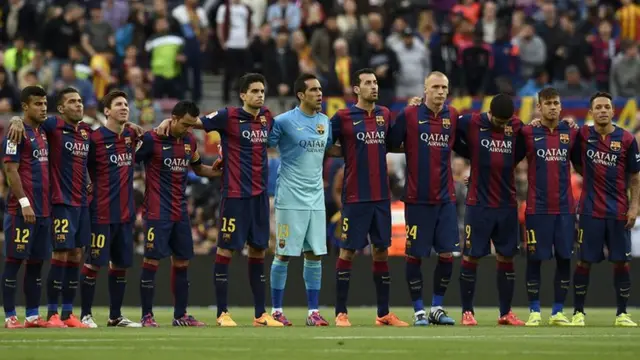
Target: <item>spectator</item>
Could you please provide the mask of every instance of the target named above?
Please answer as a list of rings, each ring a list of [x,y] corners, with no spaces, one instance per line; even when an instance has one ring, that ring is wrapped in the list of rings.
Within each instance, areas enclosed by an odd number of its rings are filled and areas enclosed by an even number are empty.
[[[334,55],[332,46],[334,42],[340,35],[335,16],[328,16],[326,19],[325,26],[314,31],[310,41],[311,49],[311,54],[316,65],[319,71],[326,74],[329,70],[329,66],[331,59]]]
[[[267,58],[272,54],[275,49],[276,45],[275,41],[272,35],[272,29],[270,24],[266,23],[261,26],[257,36],[255,36],[250,46],[253,72],[259,73],[266,75],[264,68],[264,63],[268,60]],[[285,28],[282,28],[275,33],[283,31],[286,34],[287,42],[289,38],[288,33]],[[297,68],[297,65],[293,66]]]
[[[628,40],[623,43],[623,52],[616,57],[611,68],[610,81],[612,95],[618,97],[632,98],[637,97],[640,92],[640,58],[638,55],[638,43]]]
[[[225,53],[225,70],[223,84],[223,101],[227,104],[230,100],[230,92],[233,83],[249,69],[251,65],[247,59],[248,58],[249,38],[252,33],[251,12],[250,8],[239,1],[241,0],[230,0],[230,2],[224,4],[219,7],[216,15],[217,33],[218,39]]]
[[[298,58],[299,69],[301,73],[317,74],[317,68],[311,54],[311,46],[309,46],[306,40],[304,33],[300,29],[292,34],[292,49],[295,51]]]
[[[266,20],[269,25],[270,23],[274,36],[275,36],[280,29],[284,27],[291,32],[293,32],[299,29],[301,25],[301,13],[300,8],[288,0],[279,0],[268,7]]]
[[[300,4],[301,12],[301,21],[300,26],[303,31],[308,38],[312,38],[312,34],[314,33],[317,28],[321,27],[324,22],[329,21],[325,17],[325,13],[322,6],[318,1],[312,0],[301,0]]]
[[[513,43],[509,37],[509,29],[505,26],[500,26],[497,31],[497,37],[492,47],[493,63],[493,76],[494,81],[488,85],[489,93],[494,94],[504,92],[499,90],[500,84],[518,87],[522,84],[522,79],[520,76],[520,69],[519,48]]]
[[[493,56],[491,46],[483,42],[483,38],[482,33],[476,33],[473,45],[469,47],[462,49],[461,54],[461,58],[462,68],[466,70],[463,73],[463,79],[464,89],[468,95],[475,96],[484,96],[491,81],[490,77],[493,69]]]
[[[129,17],[129,0],[103,0],[102,3],[102,17],[105,22],[109,24],[112,29],[117,29],[124,25]]]
[[[515,38],[515,42],[519,49],[521,64],[521,76],[526,79],[531,78],[536,68],[544,65],[546,58],[546,46],[543,40],[535,34],[534,28],[532,24],[526,24],[523,28],[519,35]]]
[[[93,109],[94,113],[97,107],[97,100],[93,90],[92,84],[88,80],[82,79],[78,79],[75,72],[73,64],[67,62],[61,64],[60,71],[60,79],[56,81],[54,90],[56,92],[67,87],[72,87],[78,90],[83,100],[86,114],[89,114]],[[55,101],[50,104],[55,108]],[[52,93],[52,98],[55,98],[55,93]]]
[[[481,8],[479,2],[472,0],[461,0],[459,4],[453,7],[452,11],[454,14],[458,13],[462,14],[464,18],[469,20],[471,23],[471,25],[475,25],[479,18]]]
[[[553,77],[554,73],[553,60],[560,43],[564,39],[558,35],[562,33],[561,25],[557,15],[557,10],[555,4],[551,2],[547,2],[542,5],[541,10],[543,20],[535,27],[537,33],[544,42],[546,46],[546,71]]]
[[[90,58],[100,53],[107,52],[115,46],[115,42],[114,31],[110,24],[104,20],[102,9],[98,5],[90,9],[91,20],[84,26],[84,32],[81,37],[81,41],[82,47],[85,52]]]
[[[0,114],[5,113],[9,113],[19,111],[20,106],[19,101],[18,94],[18,90],[12,85],[8,81],[7,71],[4,67],[0,67]]]
[[[30,63],[33,57],[33,51],[25,47],[25,40],[20,34],[15,37],[12,47],[4,51],[4,66],[7,71],[12,73],[13,77],[15,78],[20,69]]]
[[[371,68],[375,70],[379,88],[379,104],[385,106],[391,106],[393,99],[395,90],[397,73],[400,69],[400,65],[395,52],[390,49],[386,48],[380,34],[374,31],[369,31],[367,37],[367,41],[369,48],[361,67]]]
[[[160,124],[160,123],[164,118],[159,104],[151,97],[151,93],[143,86],[137,86],[134,90],[134,96],[130,98],[130,121],[141,126],[146,129],[150,129]]]
[[[559,83],[556,87],[561,97],[589,98],[594,90],[593,88],[583,81],[582,81],[580,72],[577,66],[571,64],[565,71],[565,81]]]
[[[459,50],[453,42],[451,27],[447,23],[440,29],[439,40],[434,42],[430,50],[431,56],[432,71],[439,71],[447,75],[449,79],[452,92],[458,89],[461,79],[460,75],[458,58]]]
[[[264,66],[263,73],[267,79],[267,83],[273,85],[266,88],[270,96],[294,96],[293,91],[294,80],[298,77],[299,71],[298,58],[296,54],[289,46],[289,35],[286,28],[281,28],[278,32],[274,46],[265,52]]]
[[[37,79],[37,83],[49,92],[54,81],[53,72],[49,65],[45,64],[45,58],[43,53],[40,49],[33,52],[33,57],[30,64],[28,64],[21,68],[16,77],[18,86],[21,89],[27,86],[25,80],[25,76],[30,73],[36,73]]]
[[[101,99],[108,91],[111,86],[117,82],[116,78],[112,76],[111,69],[111,65],[115,58],[115,54],[107,49],[99,52],[92,56],[90,62],[90,68],[92,72],[93,88],[98,99]]]
[[[542,90],[545,87],[549,86],[549,75],[544,68],[539,68],[531,79],[528,80],[518,93],[519,97],[532,96],[537,96],[538,92]]]
[[[400,67],[396,81],[396,96],[400,98],[408,98],[422,94],[424,91],[424,79],[430,71],[430,55],[428,50],[425,46],[414,34],[413,29],[406,27],[402,33],[402,44],[390,48],[395,52],[398,59]]]
[[[167,18],[160,18],[156,20],[156,34],[148,40],[145,46],[145,50],[150,53],[151,72],[154,76],[153,95],[156,98],[161,98],[167,96],[171,98],[182,98],[181,66],[187,60],[182,52],[184,44],[183,38],[169,33],[169,24]]]
[[[74,45],[69,48],[69,61],[73,66],[75,74],[78,79],[90,80],[92,76],[92,70],[86,58],[83,53],[78,46]]]
[[[484,2],[482,17],[476,25],[476,32],[482,33],[484,43],[493,44],[496,39],[496,34],[498,26],[497,13],[497,8],[495,3],[491,1]]]
[[[128,69],[125,76],[125,81],[121,82],[123,83],[122,89],[127,95],[128,99],[133,99],[135,96],[135,89],[141,87],[147,88],[147,84],[146,84],[143,70],[139,67],[134,66]]]
[[[616,39],[612,38],[612,25],[606,21],[602,21],[598,27],[598,34],[593,40],[590,49],[580,54],[587,55],[587,51],[592,55],[589,57],[591,71],[595,77],[596,84],[599,90],[607,91],[609,87],[608,84],[611,65],[613,59],[616,55],[618,51],[618,43]],[[584,63],[584,59],[576,58],[579,63]]]
[[[634,41],[636,42],[640,42],[640,29],[638,24],[640,24],[640,6],[636,4],[635,5],[633,0],[621,0],[622,6],[621,8],[617,10],[615,17],[619,21],[621,28],[621,39]]]
[[[352,86],[351,75],[355,70],[353,61],[349,54],[348,42],[343,38],[338,38],[333,44],[335,56],[331,63],[327,76],[328,80],[327,90],[323,92],[330,96],[343,96],[348,97],[352,96]]]
[[[182,72],[184,77],[193,81],[188,86],[193,101],[200,102],[202,95],[202,69],[201,60],[202,54],[206,49],[208,41],[208,29],[209,25],[207,16],[203,8],[198,6],[198,0],[185,0],[183,5],[180,5],[172,11],[172,16],[177,20],[181,27],[182,31],[182,35],[185,42],[183,51],[186,56],[186,66],[184,70],[188,70],[191,72],[190,77],[187,71]]]
[[[68,61],[69,46],[79,45],[81,36],[78,21],[84,15],[84,9],[75,3],[71,3],[65,7],[63,15],[53,19],[45,24],[42,43],[45,50],[45,54],[49,60],[52,69],[54,73],[54,78],[57,78],[61,63]]]
[[[347,41],[351,45],[356,38],[361,37],[363,32],[368,28],[368,18],[364,15],[359,15],[357,11],[358,10],[356,2],[353,0],[345,0],[343,5],[344,13],[337,16],[336,20],[337,26],[341,34]]]
[[[0,17],[4,30],[0,35],[0,43],[9,43],[14,42],[19,35],[28,44],[34,43],[37,39],[39,29],[36,9],[30,2],[23,0],[9,0],[7,5],[0,11]]]

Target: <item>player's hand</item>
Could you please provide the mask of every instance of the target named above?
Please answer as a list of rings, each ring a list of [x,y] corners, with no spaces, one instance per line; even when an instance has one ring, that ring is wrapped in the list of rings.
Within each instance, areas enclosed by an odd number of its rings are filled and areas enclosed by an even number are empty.
[[[35,224],[36,219],[34,211],[32,207],[31,206],[27,206],[27,207],[22,208],[22,214],[24,218],[25,223],[30,224]]]
[[[579,127],[574,118],[570,117],[566,117],[561,120],[561,121],[566,123],[569,127],[574,129],[578,129]]]
[[[155,129],[156,133],[162,136],[169,136],[170,128],[170,124],[171,120],[169,119],[164,119],[159,126]]]
[[[463,181],[466,187],[467,186],[468,188],[469,182],[469,177],[467,176],[468,177],[464,177]]]
[[[541,119],[537,118],[534,118],[529,124],[534,127],[540,127],[542,126]]]
[[[17,144],[21,143],[22,139],[25,135],[23,122],[21,118],[17,116],[11,117],[9,129],[7,135],[8,140],[12,141]]]
[[[219,156],[218,159],[216,159],[212,166],[212,169],[215,170],[220,170],[223,168],[224,162],[223,154],[222,149],[220,144],[218,144],[217,147]]]
[[[627,229],[632,229],[635,225],[636,219],[638,215],[638,209],[636,208],[630,208],[627,212],[627,221],[625,227]]]
[[[126,126],[133,130],[137,137],[142,137],[144,133],[144,129],[140,126],[136,124],[129,122],[128,122],[124,125]]]
[[[90,196],[93,194],[93,183],[89,183],[88,185],[87,183],[86,192],[87,190],[87,195]]]
[[[410,106],[419,106],[422,102],[422,98],[420,97],[413,97],[409,99],[407,105]]]

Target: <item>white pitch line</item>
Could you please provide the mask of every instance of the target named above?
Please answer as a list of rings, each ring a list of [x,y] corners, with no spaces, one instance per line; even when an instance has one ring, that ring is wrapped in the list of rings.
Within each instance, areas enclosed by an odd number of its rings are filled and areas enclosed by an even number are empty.
[[[640,337],[640,334],[554,334],[539,334],[503,335],[497,334],[495,335],[433,335],[411,336],[321,336],[311,337],[315,340],[424,340],[471,339],[469,340],[478,339],[514,338],[539,338],[543,339],[548,338],[589,338],[612,337]]]

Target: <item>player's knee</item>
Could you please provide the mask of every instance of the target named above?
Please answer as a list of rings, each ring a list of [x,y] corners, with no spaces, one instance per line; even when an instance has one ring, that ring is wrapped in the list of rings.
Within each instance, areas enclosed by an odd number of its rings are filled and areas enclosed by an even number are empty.
[[[479,260],[478,258],[466,255],[463,255],[463,260],[466,262],[470,263],[477,264]]]
[[[159,266],[159,260],[154,259],[144,258],[143,260],[143,264],[148,264],[154,266]]]
[[[54,260],[66,262],[68,258],[68,251],[66,250],[61,250],[59,251],[54,251],[52,254],[52,259]]]
[[[387,261],[388,259],[388,249],[381,249],[374,247],[373,246],[372,257],[374,261]]]
[[[248,252],[248,256],[254,258],[264,258],[266,254],[266,249],[257,249],[250,246],[249,245]]]
[[[221,256],[224,257],[231,258],[233,255],[233,250],[225,249],[218,247],[216,251],[216,254]]]
[[[591,265],[591,264],[585,261],[581,260],[580,259],[577,263],[577,266],[580,267],[587,269],[589,269]]]
[[[280,255],[276,255],[276,257],[279,261],[284,262],[288,262],[289,260],[289,256]]]
[[[348,249],[340,249],[339,258],[348,261],[353,261],[353,260],[355,256],[355,251]]]
[[[441,259],[448,260],[453,258],[453,253],[449,252],[447,253],[442,253],[438,254],[439,258]]]
[[[505,263],[509,263],[513,262],[513,257],[511,256],[505,256],[498,254],[496,254],[496,260],[499,262]]]
[[[188,267],[189,263],[189,260],[179,259],[172,258],[171,260],[173,268],[174,267]]]
[[[322,256],[315,255],[313,252],[305,252],[304,254],[304,258],[308,260],[314,261],[318,261],[321,260]]]
[[[100,270],[100,266],[92,264],[89,264],[85,263],[83,267],[91,270],[97,272]],[[110,266],[110,268],[111,268],[113,269],[114,268]]]

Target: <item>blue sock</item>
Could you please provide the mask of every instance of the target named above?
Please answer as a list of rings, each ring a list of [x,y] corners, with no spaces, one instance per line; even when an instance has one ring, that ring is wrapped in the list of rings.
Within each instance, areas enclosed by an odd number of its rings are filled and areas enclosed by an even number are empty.
[[[155,292],[155,278],[158,268],[158,266],[144,262],[141,274],[140,287],[141,304],[142,316],[143,317],[149,314],[153,316],[153,304]]]
[[[3,302],[5,317],[8,318],[12,316],[16,316],[15,301],[17,286],[17,276],[23,260],[8,258],[5,261],[4,271],[2,277],[2,287]]]
[[[277,258],[275,258],[272,263],[270,275],[271,292],[272,302],[272,307],[278,309],[282,309],[283,305],[284,290],[286,285],[287,276],[288,268],[288,261],[282,261]]]
[[[47,321],[52,316],[58,313],[59,300],[61,292],[65,273],[66,263],[60,260],[52,259],[50,265],[47,281],[47,306],[48,310],[47,315]]]
[[[261,317],[266,312],[265,305],[265,288],[264,263],[264,258],[258,258],[248,257],[249,273],[249,279],[250,285],[254,299],[254,314],[256,319]]]
[[[540,312],[540,303],[539,299],[540,293],[541,271],[541,261],[537,260],[527,259],[526,276],[526,286],[529,305],[530,312]]]
[[[569,290],[571,277],[571,259],[556,258],[556,269],[554,283],[554,301],[552,309],[552,315],[563,312],[563,309],[566,297]]]
[[[40,303],[42,282],[41,281],[41,274],[43,265],[42,261],[27,261],[24,277],[24,288],[26,317],[38,316]]]
[[[109,310],[109,320],[116,320],[122,316],[121,311],[127,282],[126,277],[126,270],[118,270],[110,269],[108,273],[108,286],[110,303]],[[81,290],[84,286],[84,282],[81,286]],[[92,291],[95,291],[95,286],[93,287]],[[95,277],[94,279],[94,285],[95,285]]]
[[[321,287],[322,275],[322,265],[321,260],[312,260],[304,259],[303,280],[304,278],[309,310],[318,310],[319,306],[319,295]]]
[[[214,266],[214,283],[216,300],[217,312],[217,318],[224,312],[228,312],[227,304],[228,298],[228,268],[231,258],[220,255],[217,255]]]
[[[65,275],[64,283],[62,291],[62,309],[61,320],[68,320],[73,311],[73,306],[75,297],[77,292],[79,273],[79,269],[81,264],[69,261],[67,261],[65,271]]]
[[[443,306],[443,299],[449,284],[453,271],[453,257],[439,257],[438,264],[434,270],[433,279],[433,287],[432,306]]]
[[[423,281],[421,269],[421,259],[412,257],[407,257],[405,265],[405,275],[414,309],[415,312],[422,311],[424,310],[423,295],[422,296],[423,288]]]
[[[175,265],[172,269],[172,274],[171,278],[172,286],[171,286],[174,298],[174,319],[179,319],[187,314],[187,310],[189,290],[188,271],[188,267],[175,267]]]

